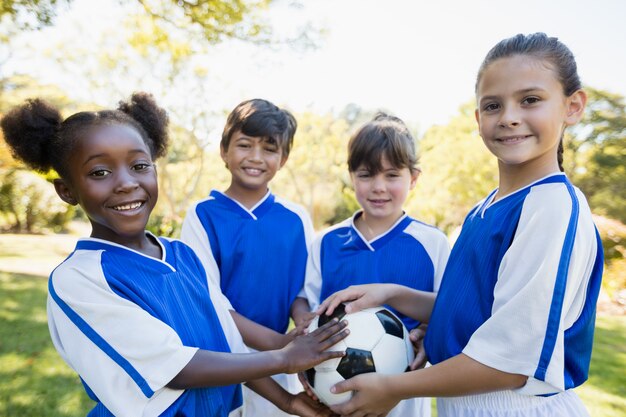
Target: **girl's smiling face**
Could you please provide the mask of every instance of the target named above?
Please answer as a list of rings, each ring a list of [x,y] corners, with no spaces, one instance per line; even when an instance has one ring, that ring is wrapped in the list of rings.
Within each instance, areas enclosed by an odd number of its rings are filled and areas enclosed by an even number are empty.
[[[363,217],[370,226],[376,223],[384,228],[393,225],[403,213],[402,208],[410,190],[415,186],[417,180],[418,172],[412,173],[408,167],[398,168],[390,164],[386,157],[383,157],[381,162],[382,170],[374,174],[365,166],[359,167],[356,171],[351,173],[351,177],[357,201],[363,210]]]
[[[156,203],[158,196],[157,177],[150,151],[137,130],[129,125],[115,123],[98,126],[90,130],[78,141],[69,159],[68,180],[62,180],[62,184],[56,184],[57,191],[63,200],[71,204],[79,204],[85,211],[92,225],[92,236],[121,244],[125,244],[136,239],[143,239],[148,218]]]
[[[515,55],[496,60],[485,69],[478,84],[476,118],[478,122],[480,134],[486,146],[498,159],[501,166],[532,167],[533,171],[539,168],[547,173],[558,171],[557,154],[558,146],[566,126],[576,123],[582,115],[585,100],[581,100],[582,91],[577,91],[569,97],[565,96],[557,74],[549,62],[533,56]]]

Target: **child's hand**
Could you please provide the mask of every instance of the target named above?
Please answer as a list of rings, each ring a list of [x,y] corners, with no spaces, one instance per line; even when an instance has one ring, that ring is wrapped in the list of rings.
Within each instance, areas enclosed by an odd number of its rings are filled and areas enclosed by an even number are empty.
[[[336,405],[330,407],[332,411],[343,416],[385,416],[393,408],[397,405],[400,399],[393,396],[386,388],[389,385],[385,383],[384,375],[373,373],[369,373],[356,376],[335,385],[331,390],[336,394],[349,391],[355,391],[351,399],[343,403]]]
[[[388,298],[388,293],[391,286],[387,284],[368,284],[362,285],[351,286],[343,290],[337,292],[329,296],[319,307],[316,312],[320,315],[324,313],[327,315],[331,315],[335,308],[342,303],[346,303],[345,309],[346,313],[353,313],[366,308],[379,306],[385,304]]]
[[[315,401],[319,401],[319,399],[313,391],[304,373],[305,372],[298,372],[298,378],[303,387],[305,391],[304,391],[309,397]]]
[[[304,417],[326,417],[335,416],[335,414],[326,406],[310,398],[303,392],[302,392],[292,397],[289,406],[288,413],[298,415]]]
[[[410,370],[414,370],[419,369],[424,367],[427,361],[426,354],[423,342],[427,327],[427,324],[422,324],[416,328],[412,329],[409,334],[409,337],[413,345],[415,356],[414,360],[410,365]]]
[[[312,312],[300,317],[298,321],[293,321],[296,327],[287,333],[284,338],[285,342],[281,347],[285,346],[297,337],[305,334],[308,332],[308,328],[313,319],[318,316]]]
[[[327,360],[345,355],[344,351],[325,351],[347,336],[349,332],[346,328],[347,322],[344,320],[340,322],[335,319],[320,327],[311,333],[298,337],[281,350],[284,354],[286,368],[285,373],[294,373],[308,369],[318,364]]]
[[[317,315],[315,312],[309,312],[307,313],[301,314],[297,317],[294,317],[294,323],[296,326],[296,328],[302,328],[306,329]]]

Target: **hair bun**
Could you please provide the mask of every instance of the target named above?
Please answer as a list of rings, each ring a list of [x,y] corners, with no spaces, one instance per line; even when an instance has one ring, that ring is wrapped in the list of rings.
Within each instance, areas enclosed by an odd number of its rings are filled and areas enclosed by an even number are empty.
[[[167,113],[164,109],[158,106],[152,94],[144,92],[137,92],[132,95],[128,101],[119,103],[118,109],[126,114],[139,123],[154,145],[154,153],[153,157],[157,158],[164,155],[167,149],[168,141],[168,133],[167,128],[169,120]]]
[[[33,169],[44,172],[51,168],[51,162],[49,149],[51,144],[55,139],[59,128],[63,120],[59,111],[44,100],[36,98],[27,100],[24,104],[13,109],[2,118],[1,125],[5,139],[11,150],[12,154]]]

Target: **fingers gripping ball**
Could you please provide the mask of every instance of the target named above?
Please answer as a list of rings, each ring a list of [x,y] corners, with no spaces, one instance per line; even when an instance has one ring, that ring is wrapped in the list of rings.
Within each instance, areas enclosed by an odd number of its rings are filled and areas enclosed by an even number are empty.
[[[329,349],[345,351],[346,355],[341,358],[337,358],[326,361],[305,372],[307,381],[320,400],[327,405],[334,405],[348,400],[352,397],[352,392],[337,394],[332,394],[329,389],[337,383],[357,375],[370,372],[378,372],[384,374],[398,374],[406,371],[413,360],[414,355],[408,332],[398,317],[384,307],[369,308],[352,314],[346,314],[342,304],[329,316],[323,315],[313,320],[309,328],[310,333],[335,317],[347,320],[350,333],[347,337]]]

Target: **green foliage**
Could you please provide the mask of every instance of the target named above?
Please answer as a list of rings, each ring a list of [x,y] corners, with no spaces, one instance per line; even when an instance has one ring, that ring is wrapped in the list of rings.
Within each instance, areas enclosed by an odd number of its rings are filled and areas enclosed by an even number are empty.
[[[163,28],[167,25],[173,24],[178,27],[193,26],[200,30],[205,40],[212,44],[219,43],[225,39],[262,40],[270,34],[270,27],[259,22],[258,11],[266,8],[271,0],[235,0],[231,1],[217,0],[197,0],[193,1],[179,0],[138,0],[148,14],[154,18],[156,24]]]
[[[52,24],[54,18],[56,14],[56,7],[61,3],[65,3],[68,1],[48,0],[3,0],[0,3],[0,19],[7,18],[14,20],[18,20],[23,29],[39,28],[39,27]]]
[[[329,220],[335,217],[335,210],[341,202],[342,187],[349,183],[349,178],[347,170],[347,142],[349,138],[349,124],[343,119],[337,118],[331,114],[319,115],[311,113],[297,114],[298,127],[294,141],[294,145],[287,162],[277,175],[271,186],[276,194],[303,205],[311,214],[315,226],[319,228],[327,224]]]
[[[568,152],[565,157],[566,171],[571,174],[575,183],[581,188],[586,195],[594,212],[626,223],[626,104],[623,96],[591,88],[587,88],[589,100],[584,118],[572,133],[570,142],[566,142]]]
[[[4,227],[12,232],[25,233],[33,233],[48,229],[57,232],[62,231],[74,215],[74,208],[66,204],[59,199],[51,185],[41,176],[28,171],[17,169],[11,169],[6,173],[0,172],[0,176],[3,180],[0,190],[0,212],[4,217]]]
[[[460,108],[460,112],[446,126],[434,126],[428,130],[419,142],[420,166],[422,170],[416,189],[410,194],[406,204],[407,211],[424,221],[433,224],[449,233],[461,224],[465,216],[475,204],[497,186],[497,168],[496,159],[487,150],[477,132],[473,103],[467,103]]]
[[[626,225],[615,220],[595,215],[594,220],[600,234],[604,250],[605,260],[605,268],[603,274],[602,286],[611,299],[616,299],[619,295],[619,291],[626,289]]]
[[[337,205],[334,212],[333,217],[329,218],[327,223],[331,225],[336,224],[352,216],[356,211],[361,209],[361,208],[356,198],[355,193],[351,184],[344,184],[341,190],[341,200]]]

